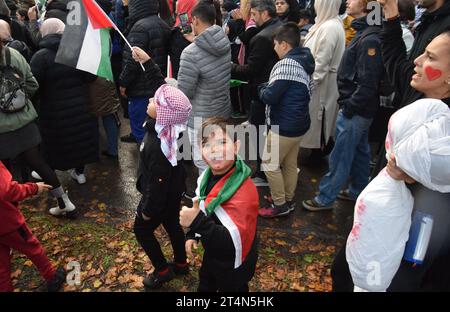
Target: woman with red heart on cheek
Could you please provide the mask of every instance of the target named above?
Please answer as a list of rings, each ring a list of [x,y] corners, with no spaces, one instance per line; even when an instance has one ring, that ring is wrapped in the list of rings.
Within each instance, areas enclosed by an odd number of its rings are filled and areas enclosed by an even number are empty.
[[[432,40],[425,50],[423,54],[416,58],[414,62],[415,67],[414,70],[415,74],[413,75],[410,83],[411,87],[424,94],[426,98],[442,99],[440,100],[450,98],[450,31],[446,31]]]
[[[434,33],[433,38],[422,38],[422,42],[430,39],[430,43],[423,49],[423,53],[414,59],[408,59],[405,46],[402,40],[402,34],[398,9],[396,0],[378,0],[383,6],[384,17],[383,28],[380,34],[383,59],[387,74],[395,87],[396,99],[395,107],[400,108],[409,105],[420,99],[424,105],[440,100],[450,107],[450,27],[443,31]],[[450,271],[447,266],[450,261],[450,193],[443,193],[429,189],[406,174],[400,167],[400,156],[396,159],[393,152],[385,170],[392,179],[406,181],[408,188],[414,198],[414,205],[411,220],[420,219],[423,215],[433,220],[431,233],[427,241],[427,247],[420,251],[425,255],[422,263],[414,265],[407,261],[407,255],[402,259],[399,267],[390,285],[385,291],[450,291]],[[333,263],[331,273],[333,280],[333,291],[353,291],[354,283],[348,265],[345,246],[338,253]],[[386,164],[386,152],[384,149],[381,153],[373,179]],[[411,250],[417,251],[424,241],[411,239],[408,246],[416,244]],[[410,230],[410,237],[414,237],[414,231],[423,230],[420,226]],[[444,161],[440,167],[444,172],[450,165]],[[446,1],[444,9],[450,10],[450,1]],[[416,162],[420,164],[424,159],[416,156]],[[436,180],[437,174],[433,173],[431,178]],[[392,207],[385,206],[388,212]],[[450,127],[446,123],[443,127]]]

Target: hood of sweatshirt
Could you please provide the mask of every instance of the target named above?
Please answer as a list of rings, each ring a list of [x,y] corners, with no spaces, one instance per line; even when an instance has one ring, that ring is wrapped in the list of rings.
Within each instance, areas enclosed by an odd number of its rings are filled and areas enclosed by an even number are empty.
[[[303,47],[298,47],[294,48],[285,55],[285,58],[290,58],[300,63],[308,75],[312,75],[314,71],[315,67],[315,63],[314,58],[309,48]]]
[[[230,53],[231,48],[229,39],[228,38],[221,27],[217,25],[213,25],[207,29],[197,37],[195,39],[195,44],[200,48],[215,56],[221,56],[225,54]]]

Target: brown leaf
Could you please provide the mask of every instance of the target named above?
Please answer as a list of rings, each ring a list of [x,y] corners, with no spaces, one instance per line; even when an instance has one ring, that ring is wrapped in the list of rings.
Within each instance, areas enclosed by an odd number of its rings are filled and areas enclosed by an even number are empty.
[[[19,277],[22,272],[22,270],[18,269],[11,274],[11,278],[14,278],[12,279]]]
[[[285,271],[282,269],[277,269],[276,276],[277,279],[282,280],[284,279],[285,275]]]
[[[95,288],[99,288],[102,284],[102,283],[98,278],[93,284],[93,285]]]
[[[288,245],[287,242],[283,241],[285,240],[276,239],[275,242],[277,244],[281,246],[285,246]]]

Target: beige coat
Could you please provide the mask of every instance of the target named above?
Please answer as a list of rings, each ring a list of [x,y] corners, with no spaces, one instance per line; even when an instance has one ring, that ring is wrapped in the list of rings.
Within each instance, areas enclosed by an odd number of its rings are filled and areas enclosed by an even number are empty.
[[[341,19],[337,16],[321,24],[312,35],[307,37],[304,45],[310,49],[315,59],[315,70],[313,74],[313,87],[310,108],[311,126],[309,130],[305,135],[301,143],[301,147],[308,148],[321,148],[321,135],[325,140],[324,144],[328,143],[329,139],[334,136],[338,108],[337,101],[338,97],[337,78],[337,71],[345,49],[345,33]]]

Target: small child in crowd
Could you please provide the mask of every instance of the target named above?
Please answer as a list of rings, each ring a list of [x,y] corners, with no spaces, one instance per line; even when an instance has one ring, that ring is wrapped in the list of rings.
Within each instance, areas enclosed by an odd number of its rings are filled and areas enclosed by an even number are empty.
[[[182,132],[186,129],[187,121],[192,107],[187,97],[179,90],[165,83],[155,93],[155,97],[150,99],[146,114],[151,117],[144,125],[146,133],[140,147],[140,156],[138,173],[137,188],[142,195],[137,211],[134,227],[136,238],[152,262],[155,272],[144,279],[144,286],[151,289],[159,288],[179,274],[188,274],[189,270],[186,259],[185,244],[185,235],[179,223],[179,215],[181,199],[185,189],[185,182],[186,174],[182,163],[177,160],[178,145],[177,140]],[[168,234],[174,251],[174,263],[168,263],[153,232],[162,224]]]
[[[47,282],[47,290],[54,293],[60,289],[66,278],[66,274],[63,268],[55,268],[48,258],[42,246],[36,237],[35,238],[26,223],[24,217],[19,209],[18,202],[42,192],[50,189],[52,187],[43,183],[44,182],[20,184],[12,179],[12,176],[0,160],[0,292],[13,292],[13,287],[11,277],[11,250],[16,250],[22,253],[28,257],[38,269],[41,275]]]
[[[197,240],[201,240],[204,250],[204,254],[201,268],[199,274],[199,292],[233,291],[248,292],[248,283],[254,275],[257,259],[257,248],[256,227],[259,203],[258,192],[250,177],[251,170],[237,154],[240,142],[227,133],[227,128],[225,120],[220,118],[209,118],[203,124],[199,139],[202,156],[208,167],[198,179],[197,195],[192,208],[183,207],[180,213],[180,224],[190,229],[187,235],[186,250],[188,254],[192,255],[192,247],[197,248]]]

